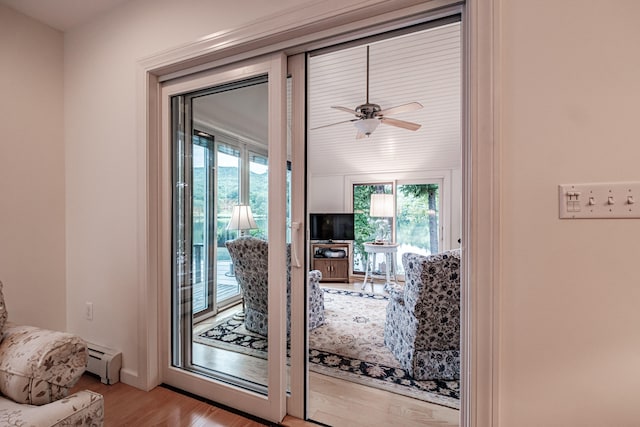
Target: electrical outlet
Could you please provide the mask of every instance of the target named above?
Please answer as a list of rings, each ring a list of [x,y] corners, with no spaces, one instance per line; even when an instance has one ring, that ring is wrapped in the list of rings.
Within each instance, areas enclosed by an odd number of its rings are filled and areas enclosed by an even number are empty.
[[[93,320],[93,303],[91,302],[86,302],[85,309],[85,318],[88,320]]]

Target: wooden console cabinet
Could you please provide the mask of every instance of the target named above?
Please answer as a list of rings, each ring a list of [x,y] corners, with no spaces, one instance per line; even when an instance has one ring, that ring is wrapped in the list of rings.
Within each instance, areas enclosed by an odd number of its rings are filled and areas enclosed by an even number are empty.
[[[349,282],[350,250],[350,243],[311,243],[311,269],[318,270],[322,273],[322,282],[337,281]],[[326,257],[321,254],[325,249],[337,251],[341,250],[345,252],[345,257]]]

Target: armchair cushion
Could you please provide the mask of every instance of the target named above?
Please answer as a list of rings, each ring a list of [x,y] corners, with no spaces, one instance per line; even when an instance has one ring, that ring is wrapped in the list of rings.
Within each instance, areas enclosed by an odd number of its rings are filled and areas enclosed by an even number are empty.
[[[77,382],[87,366],[88,356],[86,343],[80,338],[72,334],[47,330],[30,326],[20,326],[8,324],[5,329],[0,347],[0,393],[18,403],[25,403],[33,405],[41,405],[52,402],[67,396],[71,387]]]

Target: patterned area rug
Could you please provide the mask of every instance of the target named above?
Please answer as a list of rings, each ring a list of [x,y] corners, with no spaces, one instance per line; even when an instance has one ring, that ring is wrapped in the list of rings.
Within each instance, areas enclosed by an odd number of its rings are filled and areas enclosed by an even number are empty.
[[[326,323],[309,333],[309,367],[312,371],[382,389],[437,404],[459,409],[459,382],[435,380],[419,381],[413,380],[401,367],[393,355],[386,347],[383,339],[387,300],[385,296],[342,290],[324,289]],[[200,343],[239,352],[266,359],[267,341],[264,337],[245,330],[242,318],[233,317],[222,320],[211,328],[199,334],[194,340]]]

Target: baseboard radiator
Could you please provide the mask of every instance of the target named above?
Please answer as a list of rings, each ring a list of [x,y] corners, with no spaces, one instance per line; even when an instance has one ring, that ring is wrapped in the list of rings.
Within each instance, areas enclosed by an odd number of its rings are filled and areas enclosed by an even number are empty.
[[[122,353],[93,343],[87,343],[88,347],[88,362],[87,371],[100,377],[102,383],[107,384],[113,384],[119,382],[120,378],[120,372],[122,361]]]

